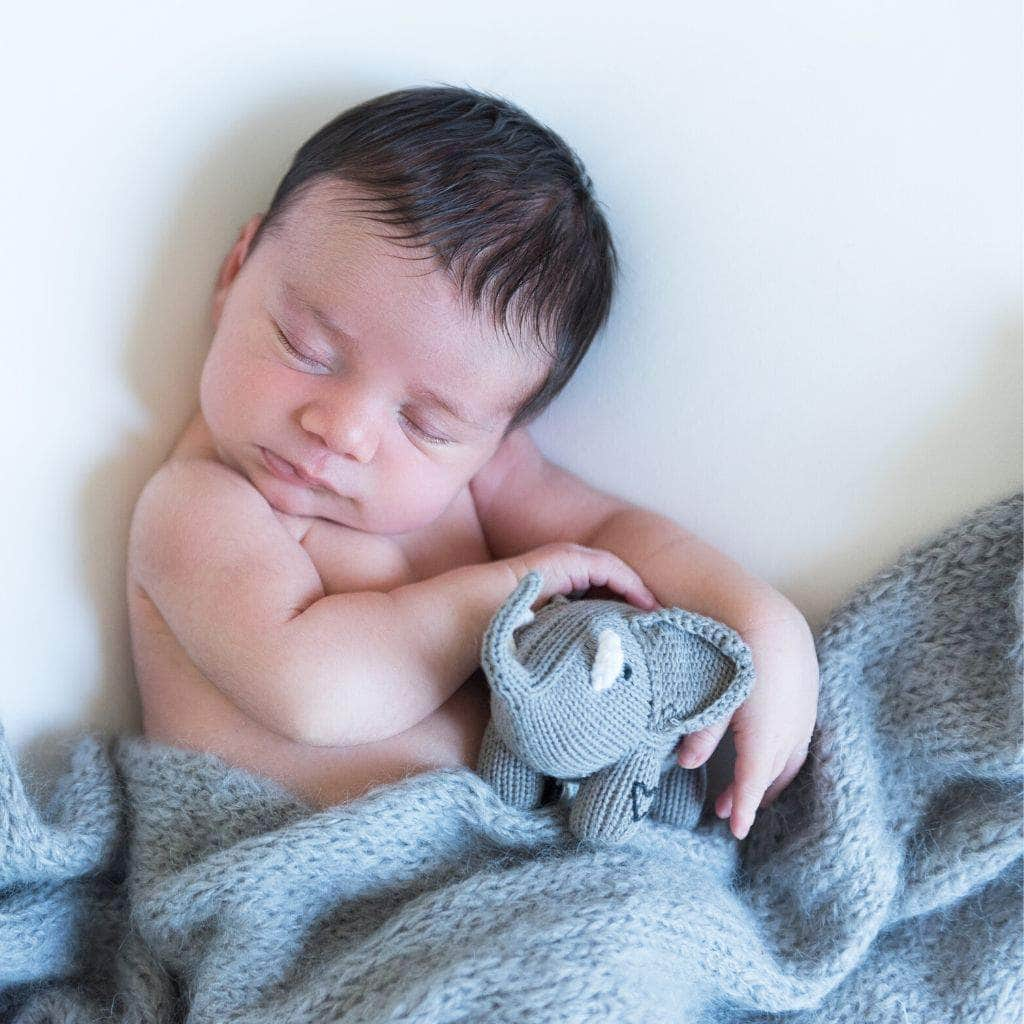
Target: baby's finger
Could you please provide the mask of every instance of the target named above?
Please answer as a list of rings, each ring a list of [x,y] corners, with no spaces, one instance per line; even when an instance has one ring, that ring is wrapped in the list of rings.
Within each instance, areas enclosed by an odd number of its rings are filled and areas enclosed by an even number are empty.
[[[646,586],[638,573],[627,563],[608,549],[594,548],[586,549],[590,563],[589,569],[591,585],[605,586],[636,606],[649,610],[658,606],[657,599]]]
[[[737,839],[745,839],[753,822],[758,805],[763,795],[775,776],[776,751],[772,748],[754,751],[738,747],[733,787],[733,805],[731,817],[731,828]]]
[[[768,807],[789,784],[797,774],[807,758],[808,749],[806,745],[793,752],[787,761],[783,770],[769,787],[760,802],[759,809]]]
[[[703,729],[684,737],[677,749],[677,760],[680,766],[690,769],[697,768],[707,760],[718,746],[728,727],[729,718],[724,718]]]
[[[720,793],[715,802],[715,809],[718,817],[724,819],[729,818],[732,812],[733,802],[733,786],[731,782],[722,793]]]
[[[622,596],[631,603],[643,609],[650,610],[658,606],[657,600],[637,574],[630,572],[621,578],[611,574],[606,585],[612,590]]]
[[[631,603],[640,608],[646,610],[654,610],[660,607],[659,603],[653,594],[645,587],[632,593],[628,598]]]

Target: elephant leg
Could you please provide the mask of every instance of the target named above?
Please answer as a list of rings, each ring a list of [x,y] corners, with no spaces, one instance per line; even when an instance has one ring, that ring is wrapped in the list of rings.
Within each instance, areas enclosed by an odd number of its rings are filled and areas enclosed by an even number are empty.
[[[707,770],[703,764],[696,769],[687,769],[674,764],[662,777],[659,791],[650,815],[660,821],[689,828],[694,827],[700,818],[707,790]]]
[[[641,748],[618,762],[583,780],[576,795],[570,815],[570,828],[579,839],[596,842],[619,842],[627,838],[637,830],[640,822],[647,814],[657,792],[660,767],[659,759],[649,749]]]
[[[482,741],[477,772],[491,785],[506,804],[521,809],[531,809],[540,806],[544,797],[545,777],[528,766],[514,753],[510,750],[500,736],[492,719],[488,724]]]

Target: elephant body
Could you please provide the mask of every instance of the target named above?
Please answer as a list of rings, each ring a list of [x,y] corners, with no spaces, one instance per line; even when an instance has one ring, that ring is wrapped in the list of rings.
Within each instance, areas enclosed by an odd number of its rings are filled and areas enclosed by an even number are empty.
[[[754,679],[750,650],[734,630],[709,618],[674,607],[645,613],[621,601],[555,597],[534,614],[530,607],[543,584],[539,572],[528,573],[494,616],[484,637],[481,661],[491,689],[491,717],[482,745],[477,769],[507,803],[526,809],[541,805],[547,779],[580,783],[570,814],[570,828],[581,841],[616,842],[629,838],[645,816],[691,828],[699,819],[706,791],[706,769],[686,770],[671,757],[680,737],[728,715],[747,698]]]

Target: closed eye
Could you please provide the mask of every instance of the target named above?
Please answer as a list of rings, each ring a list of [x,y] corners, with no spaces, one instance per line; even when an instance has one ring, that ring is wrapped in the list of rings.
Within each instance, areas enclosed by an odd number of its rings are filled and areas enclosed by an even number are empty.
[[[275,330],[283,346],[293,357],[308,365],[322,369],[330,369],[322,363],[308,356],[294,347],[280,329],[275,324]]]
[[[325,365],[301,352],[293,346],[277,325],[275,323],[275,330],[282,344],[293,357],[309,365],[323,369],[330,369]],[[403,414],[405,420],[416,433],[429,443],[439,446],[446,446],[454,444],[452,440],[434,435],[430,433]]]
[[[454,444],[452,440],[436,436],[429,433],[403,414],[406,421],[411,426],[414,431],[430,443],[442,446]]]

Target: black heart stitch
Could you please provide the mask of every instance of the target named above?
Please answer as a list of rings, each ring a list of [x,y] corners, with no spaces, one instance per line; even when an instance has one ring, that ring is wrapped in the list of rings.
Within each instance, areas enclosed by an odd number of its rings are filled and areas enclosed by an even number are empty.
[[[646,786],[642,781],[637,781],[633,784],[631,796],[632,797],[633,821],[639,821],[649,812],[652,801],[649,801],[646,808],[641,812],[639,804],[638,793],[644,797],[653,797],[659,788],[658,783],[651,787]]]

